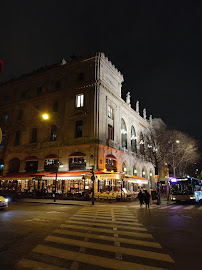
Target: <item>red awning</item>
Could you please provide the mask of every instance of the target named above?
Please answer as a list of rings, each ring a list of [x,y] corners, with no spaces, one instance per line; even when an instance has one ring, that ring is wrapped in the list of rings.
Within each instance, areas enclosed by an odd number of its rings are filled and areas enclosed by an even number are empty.
[[[25,159],[27,161],[35,161],[39,159],[35,156],[30,156]]]
[[[18,173],[13,173],[7,174],[3,176],[0,177],[1,180],[24,180],[33,178],[31,174],[29,173],[22,173],[24,172],[20,173],[20,172]]]
[[[117,160],[117,159],[114,155],[110,154],[111,155],[107,155],[106,158],[108,159],[112,159]]]
[[[72,153],[69,157],[85,157],[86,155],[80,152],[76,152]]]
[[[47,155],[44,159],[56,159],[57,157],[57,155],[53,154],[49,154],[51,155]]]

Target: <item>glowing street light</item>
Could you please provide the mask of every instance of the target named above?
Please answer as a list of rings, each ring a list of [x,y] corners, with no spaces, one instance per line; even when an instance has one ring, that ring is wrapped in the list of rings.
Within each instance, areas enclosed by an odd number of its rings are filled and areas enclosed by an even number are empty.
[[[46,113],[45,112],[42,116],[42,117],[44,120],[48,120],[49,119],[49,115]]]

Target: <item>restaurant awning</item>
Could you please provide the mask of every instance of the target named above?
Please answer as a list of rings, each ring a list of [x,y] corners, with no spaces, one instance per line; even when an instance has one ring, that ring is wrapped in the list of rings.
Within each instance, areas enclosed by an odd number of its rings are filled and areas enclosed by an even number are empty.
[[[0,177],[0,180],[32,180],[33,178],[33,176],[29,173],[11,173]]]

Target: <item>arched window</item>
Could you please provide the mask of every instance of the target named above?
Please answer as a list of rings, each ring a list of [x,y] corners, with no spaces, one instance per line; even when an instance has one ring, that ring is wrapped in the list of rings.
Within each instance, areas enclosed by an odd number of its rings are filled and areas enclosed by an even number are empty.
[[[139,141],[140,145],[140,154],[144,155],[145,153],[144,141],[144,137],[141,131],[140,136],[140,143]]]
[[[49,154],[51,155],[47,155],[44,159],[45,159],[44,162],[44,171],[50,171],[54,172],[58,170],[57,163],[58,159],[57,155],[53,154]]]
[[[136,138],[136,134],[134,126],[132,126],[131,129],[131,151],[133,152],[137,152],[137,145]]]
[[[111,154],[109,155],[107,155],[106,158],[106,170],[108,171],[112,171],[116,172],[117,170],[117,166],[116,168],[117,164],[117,160],[115,156]]]
[[[153,171],[154,170],[150,169],[149,182],[149,184],[150,188],[151,188],[153,180]]]
[[[134,165],[133,170],[133,175],[135,176],[139,175],[137,173],[137,167],[138,166]]]
[[[124,147],[127,148],[127,131],[125,122],[122,118],[121,120],[121,145],[124,149]]]
[[[125,162],[123,162],[122,167],[122,171],[127,174],[128,174],[128,170]]]
[[[35,156],[30,156],[25,159],[26,161],[25,171],[28,172],[37,172],[38,166],[38,158]]]
[[[9,173],[18,173],[20,168],[20,160],[18,158],[14,158],[10,160],[9,165]]]
[[[69,170],[85,170],[86,168],[86,155],[80,152],[76,152],[72,154],[69,157]]]
[[[146,169],[144,166],[142,169],[142,177],[147,178],[147,174]]]

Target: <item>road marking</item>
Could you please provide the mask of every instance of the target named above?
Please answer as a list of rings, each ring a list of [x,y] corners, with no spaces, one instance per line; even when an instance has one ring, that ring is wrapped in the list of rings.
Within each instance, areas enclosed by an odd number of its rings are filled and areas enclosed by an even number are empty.
[[[110,236],[100,235],[88,233],[84,233],[75,231],[70,231],[58,229],[57,229],[53,232],[56,233],[68,235],[73,235],[78,236],[91,238],[96,239],[104,240],[109,241],[113,241],[117,242],[118,241],[124,243],[136,245],[146,246],[149,247],[158,248],[162,248],[160,244],[155,242],[146,241],[142,240],[129,239],[120,237],[118,235],[116,230],[116,234],[114,234],[114,237]]]
[[[68,228],[73,229],[86,230],[98,232],[109,233],[113,234],[114,232],[114,230],[109,229],[97,228],[86,226],[85,227],[76,225],[72,224],[74,225],[68,224],[70,225],[65,224],[61,224],[60,228]],[[117,230],[116,232],[121,235],[125,235],[132,236],[136,237],[145,238],[153,239],[153,236],[151,234],[139,232],[134,232]],[[145,232],[147,229],[143,228]]]
[[[51,211],[49,212],[45,212],[48,213],[54,214],[61,213],[65,213],[63,212]]]
[[[109,268],[117,270],[124,270],[128,269],[141,270],[165,270],[165,269],[149,266],[128,262],[111,259],[98,256],[92,255],[76,252],[71,251],[63,250],[56,248],[48,247],[43,245],[39,245],[32,251],[47,255],[64,259],[68,260],[77,261],[88,264],[95,265],[102,267]]]
[[[40,219],[32,219],[30,220],[25,220],[29,222],[35,221],[34,222],[36,221],[37,222],[45,222],[50,220]]]
[[[84,218],[87,217],[91,218],[96,217],[96,219],[103,219],[101,220],[105,219],[108,220],[112,220],[112,217],[108,217],[100,216],[100,217],[96,215],[89,215],[85,216],[80,214],[79,215],[77,214],[72,217],[80,218]]]
[[[174,210],[182,208],[182,206],[173,206],[169,209]]]
[[[137,225],[142,226],[142,224],[138,221],[128,222],[124,222],[120,221],[116,222],[117,221],[113,222],[108,220],[102,220],[103,223],[107,223],[120,224],[130,225],[134,225],[139,224]],[[81,221],[79,220],[83,221],[90,222],[93,220],[89,218],[83,218],[71,217],[70,220]],[[94,222],[100,222],[99,220],[95,220]]]
[[[68,268],[64,267],[66,268],[56,267],[58,266],[54,266],[51,264],[47,264],[42,262],[38,262],[33,260],[24,259],[24,258],[20,260],[16,265],[15,269],[20,269],[18,270],[25,269],[32,269],[32,270],[36,269],[45,270],[49,269],[54,270],[68,270]]]
[[[170,205],[166,205],[168,206],[159,207],[157,208],[161,210],[162,209],[166,209],[170,207]]]
[[[184,210],[190,210],[194,208],[196,206],[192,205],[191,205],[186,207],[185,206]]]
[[[114,227],[114,224],[111,223],[111,224],[96,223],[91,221],[87,222],[83,221],[71,220],[67,220],[66,223],[72,223],[77,225],[78,224],[88,225],[102,227]],[[135,230],[148,231],[143,227],[142,226],[142,225],[137,224],[133,225],[132,223],[133,226],[116,225],[117,228],[122,228],[126,230],[126,229]]]
[[[82,247],[89,248],[93,249],[119,253],[129,255],[141,257],[151,259],[169,262],[174,262],[171,257],[167,254],[160,253],[148,251],[141,250],[128,248],[111,246],[109,245],[101,244],[90,242],[85,242],[78,240],[65,238],[53,236],[49,236],[45,238],[45,241],[58,243]]]

